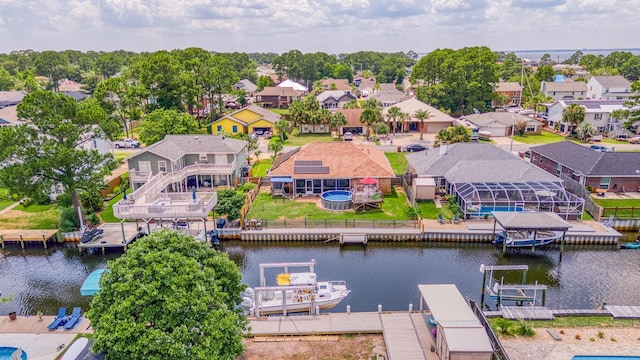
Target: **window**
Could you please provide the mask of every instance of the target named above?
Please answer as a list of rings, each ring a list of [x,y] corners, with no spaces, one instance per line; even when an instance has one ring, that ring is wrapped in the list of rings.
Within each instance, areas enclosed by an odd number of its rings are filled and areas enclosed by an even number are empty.
[[[217,132],[222,132],[222,125],[218,125],[217,128]]]
[[[526,129],[524,130],[527,132],[535,132],[535,126],[533,125],[527,125]]]
[[[166,161],[158,161],[158,171],[166,173],[167,171],[167,165]]]
[[[237,133],[238,131],[237,125],[233,125],[232,130],[233,133]]]
[[[138,161],[139,171],[144,172],[151,172],[151,162],[149,161]]]
[[[599,187],[602,189],[608,189],[609,187],[610,181],[610,177],[603,177],[600,179],[600,183]]]
[[[200,153],[199,156],[199,161],[202,162],[207,162],[208,158],[206,153]]]
[[[542,164],[543,160],[543,158],[541,155],[539,159],[539,164]]]
[[[562,165],[561,164],[557,164],[556,171],[556,175],[559,176],[560,176],[562,168]]]
[[[599,121],[597,120],[602,120],[602,118],[603,114],[601,113],[595,113],[594,116],[594,120]]]

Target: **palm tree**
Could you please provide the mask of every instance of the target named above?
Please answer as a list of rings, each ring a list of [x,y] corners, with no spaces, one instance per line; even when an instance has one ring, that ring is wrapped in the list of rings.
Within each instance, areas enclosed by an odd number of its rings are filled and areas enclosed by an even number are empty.
[[[424,120],[428,120],[430,118],[434,116],[428,110],[424,110],[420,109],[415,111],[414,117],[420,121],[420,130],[419,128],[420,134],[420,140],[423,140],[424,126]]]
[[[297,126],[305,122],[305,110],[303,102],[300,100],[294,100],[291,104],[289,108],[290,117],[293,122],[294,126]]]
[[[403,117],[402,113],[403,114],[400,108],[396,106],[390,107],[387,113],[387,120],[392,124],[391,128],[394,135],[396,132],[396,125],[397,119]]]
[[[563,109],[562,118],[563,122],[567,122],[571,125],[571,129],[570,134],[574,131],[577,125],[584,121],[585,113],[585,108],[576,103],[574,103]]]
[[[577,133],[578,131],[579,136],[582,141],[586,141],[589,137],[593,136],[597,131],[595,127],[589,122],[587,121],[582,121],[578,126]]]
[[[369,129],[367,136],[368,137],[371,132],[371,128],[373,128],[382,118],[382,116],[380,112],[373,109],[365,109],[361,115],[360,118],[360,122],[367,125]]]
[[[341,135],[339,128],[347,124],[347,120],[343,113],[336,112],[331,116],[330,121],[331,128],[335,128],[338,135],[339,138]]]
[[[449,144],[453,143],[464,142],[469,142],[471,137],[470,132],[466,127],[458,125],[460,126],[451,126],[445,129],[439,131],[436,137],[436,141],[433,147],[439,147],[441,143]]]
[[[285,142],[285,134],[288,133],[289,129],[289,123],[290,122],[285,119],[280,119],[274,125],[277,132],[279,136],[281,141]]]

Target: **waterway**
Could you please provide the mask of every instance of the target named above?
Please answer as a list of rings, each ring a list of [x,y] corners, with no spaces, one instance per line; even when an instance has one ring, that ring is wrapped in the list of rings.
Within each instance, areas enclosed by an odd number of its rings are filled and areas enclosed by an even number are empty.
[[[640,305],[640,294],[635,287],[640,281],[640,250],[617,250],[612,246],[567,246],[560,263],[558,249],[541,250],[532,255],[527,251],[502,256],[501,250],[487,244],[434,243],[370,243],[366,248],[361,246],[340,247],[336,244],[297,242],[278,242],[268,243],[228,241],[223,243],[223,249],[239,265],[245,282],[251,286],[259,286],[259,263],[317,260],[316,271],[320,280],[345,280],[352,293],[332,311],[343,312],[349,304],[352,311],[375,311],[380,303],[384,310],[405,310],[411,302],[417,307],[419,302],[417,284],[440,283],[455,283],[463,294],[479,300],[482,286],[482,274],[479,270],[481,264],[529,264],[527,282],[549,285],[546,299],[548,307],[557,309],[578,308],[595,308],[603,302],[619,305]],[[10,310],[17,310],[21,315],[34,314],[39,310],[54,315],[60,306],[72,307],[79,306],[88,309],[91,297],[81,297],[79,289],[86,276],[95,269],[105,267],[108,260],[116,258],[119,254],[81,256],[73,244],[45,249],[37,247],[26,248],[12,247],[0,254],[0,290],[3,296],[14,295],[14,301],[0,304],[0,314],[5,314]],[[505,283],[518,283],[521,277],[521,273],[505,273]],[[267,272],[267,281],[275,281],[276,272]],[[493,276],[500,281],[503,274]],[[631,232],[629,239],[636,235]]]

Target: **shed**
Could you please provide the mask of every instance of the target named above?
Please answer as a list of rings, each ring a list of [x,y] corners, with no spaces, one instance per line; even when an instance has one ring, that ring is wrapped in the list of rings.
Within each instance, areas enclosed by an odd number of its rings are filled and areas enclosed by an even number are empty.
[[[433,200],[435,197],[436,186],[434,178],[429,177],[419,177],[414,180],[413,185],[413,191],[417,200]]]
[[[468,304],[454,284],[430,284],[428,285],[418,285],[421,298],[420,305],[422,311],[423,302],[426,303],[437,323],[436,351],[441,359],[458,360],[492,360],[494,351],[486,331]]]

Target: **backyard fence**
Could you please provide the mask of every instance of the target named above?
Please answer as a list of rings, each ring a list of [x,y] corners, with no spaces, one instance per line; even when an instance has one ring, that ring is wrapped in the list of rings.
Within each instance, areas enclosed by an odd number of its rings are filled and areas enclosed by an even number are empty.
[[[253,202],[255,199],[260,190],[260,182],[256,187],[249,191],[247,195],[247,199],[245,203],[242,207],[240,211],[240,227],[244,227],[246,220],[245,221],[246,216],[250,210]]]
[[[262,228],[336,228],[357,228],[362,229],[405,228],[409,227],[414,228],[418,227],[419,222],[415,220],[357,220],[353,219],[337,220],[320,220],[297,219],[293,220],[261,220]]]
[[[404,190],[408,200],[411,205],[411,206],[415,206],[416,204],[415,194],[414,193],[411,184],[407,181],[407,177],[405,176],[401,176],[398,178],[400,178],[402,182],[402,186]]]
[[[640,217],[640,207],[631,206],[633,207],[607,207],[603,208],[602,215],[604,217],[614,216],[616,218],[636,218]]]
[[[584,199],[585,201],[584,209],[597,221],[600,221],[603,215],[601,207],[593,201],[590,195],[591,193],[585,189],[583,185],[573,179],[569,177],[564,174],[561,174],[561,178],[563,181],[564,186],[566,190],[575,195]]]
[[[485,315],[476,302],[467,296],[467,300],[472,310],[475,314],[478,319],[485,329],[489,337],[491,343],[494,350],[493,359],[496,360],[510,360],[506,352],[494,331]]]

